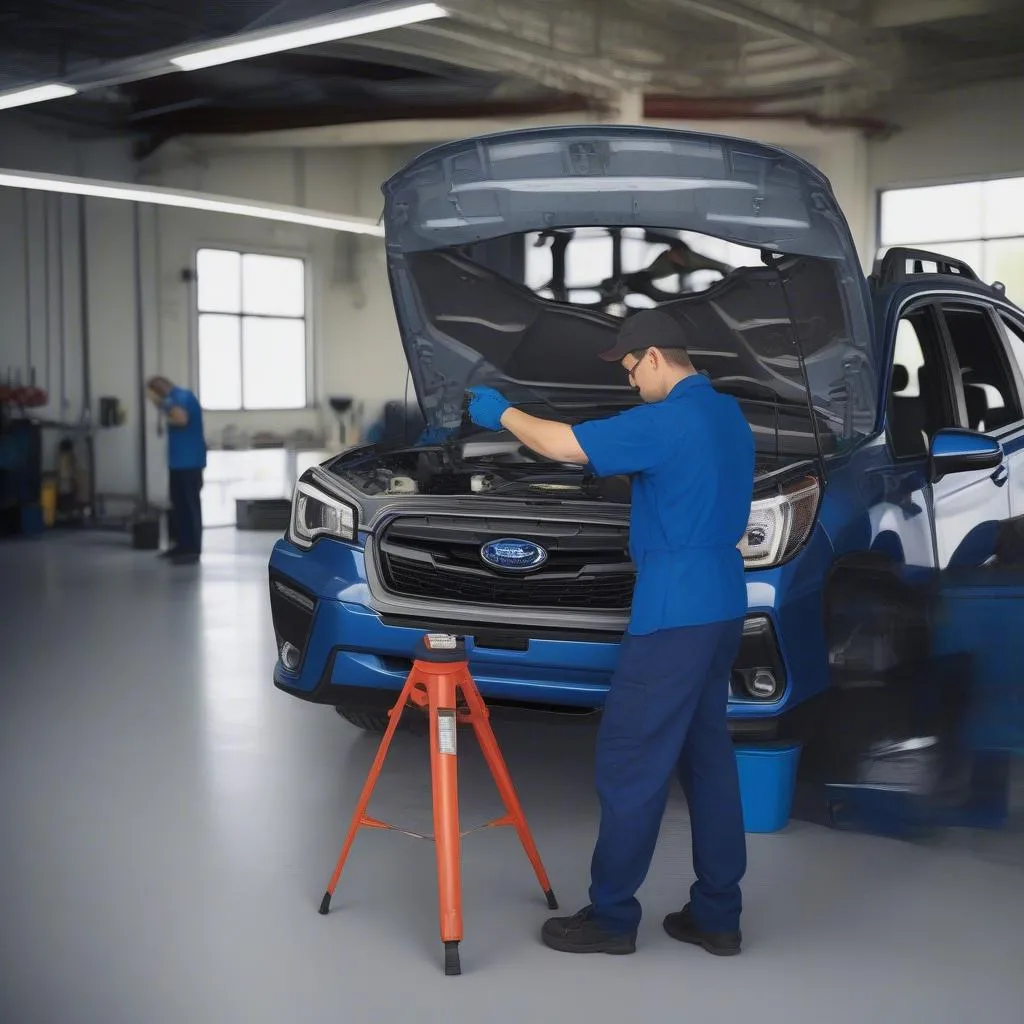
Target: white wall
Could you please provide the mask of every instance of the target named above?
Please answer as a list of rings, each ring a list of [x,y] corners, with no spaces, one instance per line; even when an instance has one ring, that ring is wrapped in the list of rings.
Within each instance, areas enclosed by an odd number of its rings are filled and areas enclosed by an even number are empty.
[[[885,113],[886,118],[901,128],[887,140],[873,140],[868,147],[868,199],[871,211],[870,247],[874,249],[877,237],[876,211],[878,193],[885,188],[925,184],[933,184],[990,177],[1024,175],[1024,78],[989,83],[917,97],[891,106]]]
[[[131,288],[131,210],[123,204],[90,200],[85,203],[88,246],[88,332],[82,330],[79,217],[80,201],[72,197],[0,188],[0,223],[5,243],[0,249],[0,372],[6,380],[9,369],[26,383],[34,366],[37,385],[46,389],[51,401],[39,414],[52,422],[80,423],[85,409],[85,371],[88,363],[94,417],[100,395],[120,396],[130,417],[128,425],[96,435],[96,484],[102,491],[136,491],[140,448],[135,390],[139,364],[135,356],[134,306]],[[12,115],[5,115],[0,132],[0,167],[122,179],[131,178],[133,163],[127,142],[76,140]],[[55,428],[44,432],[44,464],[53,467],[53,452],[63,433]]]
[[[216,447],[228,426],[247,432],[266,430],[284,434],[301,429],[323,431],[329,438],[337,425],[326,401],[331,395],[352,395],[364,403],[368,420],[376,416],[385,401],[404,396],[407,371],[387,281],[383,244],[379,239],[244,218],[186,211],[149,209],[147,216],[153,250],[150,256],[157,312],[152,343],[147,344],[146,373],[161,372],[182,383],[197,387],[194,292],[182,272],[194,266],[196,249],[205,246],[235,247],[306,257],[311,274],[311,306],[309,313],[314,387],[306,410],[261,412],[205,412],[207,440]],[[139,175],[148,183],[304,206],[360,216],[379,217],[382,205],[380,182],[408,157],[408,150],[395,147],[306,151],[280,150],[199,155],[172,146]],[[150,431],[150,488],[158,496],[165,488],[161,474],[162,442]]]
[[[140,381],[156,371],[195,387],[194,294],[181,272],[194,266],[195,250],[202,245],[225,245],[298,254],[309,259],[312,289],[311,321],[313,381],[308,410],[245,414],[207,413],[208,440],[216,446],[226,425],[285,433],[304,428],[331,434],[337,425],[325,402],[329,395],[353,394],[364,402],[370,417],[388,400],[404,394],[406,373],[379,240],[257,220],[98,200],[85,200],[88,306],[87,333],[81,325],[79,198],[0,188],[0,217],[6,244],[0,248],[0,374],[6,379],[8,368],[27,383],[32,369],[52,400],[38,414],[48,420],[81,425],[86,407],[85,376],[90,376],[91,416],[97,419],[100,396],[117,396],[127,415],[126,425],[95,434],[96,489],[101,493],[140,494],[140,416],[146,421],[146,478],[151,499],[166,498],[165,439],[157,435],[155,411],[140,399]],[[291,151],[228,154],[212,159],[170,148],[140,174],[125,143],[79,141],[20,118],[9,117],[0,132],[0,167],[150,182],[376,217],[381,209],[380,181],[411,155],[408,147],[311,152]],[[138,359],[134,216],[139,216],[143,357]],[[51,469],[61,430],[47,430],[44,462]]]

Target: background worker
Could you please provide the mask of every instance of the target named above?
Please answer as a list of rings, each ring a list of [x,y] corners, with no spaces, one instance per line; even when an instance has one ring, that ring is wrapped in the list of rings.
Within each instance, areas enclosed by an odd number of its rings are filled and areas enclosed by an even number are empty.
[[[591,867],[590,905],[572,917],[548,919],[541,932],[544,943],[558,951],[632,954],[642,911],[635,895],[649,870],[673,772],[678,772],[689,804],[696,880],[685,908],[663,920],[670,936],[722,956],[740,952],[741,879],[746,870],[746,850],[736,762],[726,717],[730,669],[737,655],[747,603],[743,560],[738,548],[748,522],[754,478],[753,435],[735,399],[718,393],[688,359],[684,329],[663,310],[644,310],[624,322],[615,346],[601,358],[620,362],[645,403],[614,416],[573,426],[534,417],[514,407],[494,388],[470,388],[469,416],[477,426],[508,430],[535,452],[559,462],[589,464],[599,476],[631,475],[630,551],[637,570],[630,620],[604,709],[596,747],[596,784],[602,815]]]
[[[202,411],[198,398],[188,389],[176,386],[167,377],[155,376],[147,381],[147,395],[166,417],[168,441],[167,448],[172,525],[175,544],[163,554],[177,565],[193,564],[199,561],[202,547],[202,522],[201,493],[207,457]]]

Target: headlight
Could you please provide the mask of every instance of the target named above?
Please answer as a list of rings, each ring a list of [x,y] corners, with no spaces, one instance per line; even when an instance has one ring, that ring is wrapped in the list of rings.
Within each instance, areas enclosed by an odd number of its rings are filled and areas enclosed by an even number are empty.
[[[296,486],[293,496],[289,539],[298,546],[308,548],[320,537],[327,536],[348,541],[355,541],[357,531],[357,514],[354,507],[325,493],[309,483],[301,480]]]
[[[745,535],[739,546],[747,568],[765,568],[785,560],[804,543],[813,525],[819,501],[820,485],[816,478],[803,478],[788,492],[753,502]]]

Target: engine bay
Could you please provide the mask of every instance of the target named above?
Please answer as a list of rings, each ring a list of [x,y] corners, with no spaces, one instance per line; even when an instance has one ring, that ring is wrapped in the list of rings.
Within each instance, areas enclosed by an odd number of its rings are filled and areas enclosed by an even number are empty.
[[[623,478],[600,479],[585,467],[555,463],[538,456],[514,439],[480,441],[468,440],[427,447],[408,448],[342,460],[332,465],[331,471],[368,497],[415,495],[432,496],[460,496],[478,494],[499,497],[602,501],[629,504],[629,482]]]
[[[626,476],[599,478],[589,467],[553,462],[536,454],[515,439],[462,440],[434,446],[407,448],[383,452],[373,450],[341,457],[329,466],[330,471],[367,497],[408,496],[462,496],[475,495],[516,499],[571,500],[628,505],[630,501],[630,482]],[[758,453],[755,476],[761,476],[781,467],[783,461]]]

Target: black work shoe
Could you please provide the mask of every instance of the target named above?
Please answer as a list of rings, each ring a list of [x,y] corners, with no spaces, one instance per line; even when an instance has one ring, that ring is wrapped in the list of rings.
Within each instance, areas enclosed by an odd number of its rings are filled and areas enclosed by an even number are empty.
[[[635,953],[636,934],[619,934],[606,931],[591,917],[592,907],[588,906],[571,917],[557,917],[547,920],[542,929],[542,940],[547,946],[558,951],[580,953],[605,953],[615,955],[623,955]]]
[[[192,552],[183,552],[179,551],[172,555],[170,559],[171,563],[176,566],[191,565],[197,564],[200,560],[200,554]]]
[[[719,956],[731,956],[741,953],[742,936],[741,931],[713,933],[701,931],[692,919],[689,902],[680,912],[667,915],[663,922],[664,929],[674,939],[700,946],[710,953]]]
[[[158,557],[162,559],[172,559],[178,552],[178,548],[172,547],[159,552]]]

